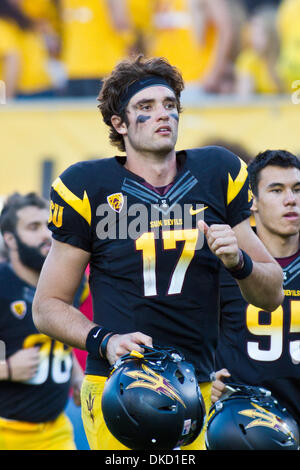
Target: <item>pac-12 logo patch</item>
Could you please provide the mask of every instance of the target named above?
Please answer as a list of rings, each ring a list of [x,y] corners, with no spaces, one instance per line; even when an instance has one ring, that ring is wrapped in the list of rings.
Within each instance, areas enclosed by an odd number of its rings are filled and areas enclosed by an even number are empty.
[[[108,203],[112,209],[116,212],[120,213],[123,207],[124,203],[124,198],[122,193],[116,193],[109,195],[107,198]]]
[[[22,300],[18,300],[11,303],[10,306],[11,311],[17,319],[23,319],[27,312],[27,307],[26,302]]]

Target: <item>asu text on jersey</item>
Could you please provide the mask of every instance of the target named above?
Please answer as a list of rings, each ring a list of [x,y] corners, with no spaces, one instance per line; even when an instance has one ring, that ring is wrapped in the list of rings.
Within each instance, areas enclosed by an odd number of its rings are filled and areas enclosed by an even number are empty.
[[[249,217],[248,182],[246,164],[226,150],[216,146],[177,152],[178,172],[173,183],[163,188],[154,188],[140,177],[127,170],[124,166],[125,158],[119,157],[77,163],[66,170],[53,184],[51,195],[52,200],[49,226],[55,239],[78,247],[91,253],[91,266],[90,283],[94,309],[94,322],[119,333],[140,331],[153,337],[154,344],[172,346],[182,351],[186,359],[194,363],[200,380],[206,382],[214,368],[213,359],[217,336],[218,305],[219,297],[218,276],[220,264],[217,258],[212,254],[197,227],[197,221],[202,217],[210,225],[214,223],[224,223],[234,226]],[[108,371],[108,362],[88,357],[86,374],[106,375]]]

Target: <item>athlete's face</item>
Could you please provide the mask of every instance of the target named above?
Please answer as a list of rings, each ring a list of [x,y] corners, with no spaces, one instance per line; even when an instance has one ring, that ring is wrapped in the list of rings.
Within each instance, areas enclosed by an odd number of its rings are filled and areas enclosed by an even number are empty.
[[[293,167],[289,168],[283,168],[276,166],[268,166],[261,171],[258,186],[258,197],[254,197],[253,206],[252,208],[259,223],[267,230],[272,233],[285,237],[298,234],[300,229],[300,173],[299,169]]]
[[[151,153],[164,156],[174,149],[177,140],[178,130],[178,114],[176,100],[174,92],[168,88],[163,86],[153,86],[142,90],[132,97],[127,106],[127,117],[128,121],[124,129],[124,139],[127,153],[131,151]]]
[[[21,209],[17,212],[18,221],[17,223],[15,236],[20,259],[23,264],[37,271],[40,271],[51,246],[51,237],[50,232],[47,226],[48,220],[48,213],[47,209],[42,209],[35,206],[28,206]]]

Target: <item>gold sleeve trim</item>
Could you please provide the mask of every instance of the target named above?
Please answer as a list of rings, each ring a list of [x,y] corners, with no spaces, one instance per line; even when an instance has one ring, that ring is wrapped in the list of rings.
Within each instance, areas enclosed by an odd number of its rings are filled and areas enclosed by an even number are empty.
[[[59,177],[53,182],[52,186],[53,188],[63,200],[79,214],[87,221],[90,226],[91,224],[91,208],[88,196],[85,190],[82,199],[78,197],[68,189]]]
[[[241,167],[239,172],[236,178],[234,180],[232,177],[230,173],[228,173],[228,179],[227,198],[227,205],[229,205],[235,198],[239,193],[244,185],[248,175],[247,166],[245,162],[240,159]]]

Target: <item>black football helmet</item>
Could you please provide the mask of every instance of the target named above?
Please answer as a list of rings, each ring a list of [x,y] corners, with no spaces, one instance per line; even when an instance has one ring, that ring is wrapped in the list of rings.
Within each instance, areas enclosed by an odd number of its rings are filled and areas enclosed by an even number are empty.
[[[192,364],[186,362],[183,356],[172,348],[147,347],[143,346],[145,352],[141,354],[134,351],[122,357],[115,365],[105,385],[102,397],[102,411],[107,426],[110,431],[123,445],[133,450],[144,450],[173,449],[179,446],[189,444],[194,441],[203,428],[205,416],[205,407]]]
[[[232,384],[221,398],[211,408],[209,413],[205,439],[208,450],[299,450],[299,429],[296,422],[287,411],[278,402],[272,395],[270,391],[259,387]]]

